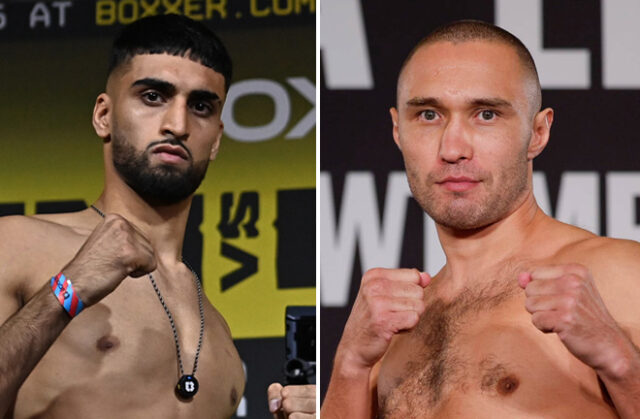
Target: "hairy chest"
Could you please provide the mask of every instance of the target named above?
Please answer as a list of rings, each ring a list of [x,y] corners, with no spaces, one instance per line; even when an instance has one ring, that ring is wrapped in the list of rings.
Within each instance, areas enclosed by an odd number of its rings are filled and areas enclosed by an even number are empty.
[[[379,418],[416,417],[417,411],[419,417],[445,417],[454,410],[458,416],[463,405],[474,399],[473,406],[484,405],[495,415],[511,406],[517,414],[523,414],[522,407],[530,404],[531,412],[559,395],[576,407],[608,409],[603,401],[595,373],[571,355],[554,334],[543,334],[531,324],[530,316],[524,308],[524,297],[517,285],[500,286],[499,281],[488,288],[472,291],[468,290],[450,302],[434,299],[430,301],[418,325],[410,332],[397,337],[385,356],[378,378],[378,398]],[[463,415],[476,415],[474,407]]]
[[[498,291],[489,288],[473,292],[468,290],[449,303],[437,298],[430,301],[417,326],[410,332],[397,338],[386,355],[380,373],[379,385],[380,395],[380,406],[382,410],[391,409],[401,394],[413,396],[402,399],[420,400],[422,406],[434,407],[442,400],[450,386],[462,384],[468,375],[470,359],[463,354],[467,349],[461,346],[470,333],[474,331],[474,320],[496,311],[501,306],[517,298],[517,288],[513,286],[506,287],[502,284]]]

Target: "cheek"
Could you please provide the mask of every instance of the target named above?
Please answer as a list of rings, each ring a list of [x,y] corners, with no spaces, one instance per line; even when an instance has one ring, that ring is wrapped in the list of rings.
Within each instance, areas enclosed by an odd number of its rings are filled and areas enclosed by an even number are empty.
[[[437,132],[425,132],[425,130],[415,129],[405,130],[400,132],[400,142],[402,155],[406,163],[425,165],[438,158],[438,147]]]

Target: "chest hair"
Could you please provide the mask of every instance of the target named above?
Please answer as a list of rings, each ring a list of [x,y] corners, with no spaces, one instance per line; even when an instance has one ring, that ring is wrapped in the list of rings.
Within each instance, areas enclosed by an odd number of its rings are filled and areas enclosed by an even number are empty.
[[[469,323],[481,313],[496,307],[508,300],[521,291],[515,280],[506,281],[501,277],[478,289],[466,288],[450,302],[435,298],[429,302],[418,324],[407,338],[415,348],[411,348],[411,359],[407,361],[403,371],[398,371],[398,376],[394,378],[392,391],[385,395],[381,395],[380,406],[380,417],[386,416],[398,408],[399,404],[404,405],[403,410],[416,412],[435,409],[444,397],[447,388],[454,386],[463,390],[469,370],[468,362],[460,356],[455,344],[455,339],[463,327],[469,327]]]

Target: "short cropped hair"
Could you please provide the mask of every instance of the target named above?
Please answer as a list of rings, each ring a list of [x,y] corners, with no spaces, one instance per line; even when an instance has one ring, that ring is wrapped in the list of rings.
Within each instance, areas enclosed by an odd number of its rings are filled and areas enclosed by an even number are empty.
[[[167,54],[188,58],[214,70],[222,75],[225,81],[225,91],[228,91],[231,82],[232,72],[232,65],[231,60],[224,46],[220,40],[212,31],[202,24],[183,16],[174,14],[168,14],[143,18],[125,27],[114,41],[111,52],[108,71],[109,76],[118,67],[129,62],[134,56],[144,54]]]
[[[541,91],[538,73],[532,56],[524,44],[515,36],[509,32],[493,24],[477,20],[460,20],[440,26],[420,41],[411,51],[402,65],[400,73],[402,72],[410,60],[420,48],[426,45],[442,41],[455,43],[459,43],[471,41],[489,41],[500,42],[513,47],[519,58],[526,72],[528,72],[536,84],[537,91],[533,106],[533,110],[537,112],[541,106]]]

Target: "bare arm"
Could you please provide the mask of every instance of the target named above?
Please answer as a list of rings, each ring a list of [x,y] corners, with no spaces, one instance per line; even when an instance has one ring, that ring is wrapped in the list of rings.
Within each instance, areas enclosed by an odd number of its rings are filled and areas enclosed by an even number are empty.
[[[0,328],[0,418],[4,415],[12,404],[21,385],[58,336],[69,322],[70,318],[53,294],[47,283],[18,311],[5,322]]]
[[[617,412],[623,418],[640,418],[640,353],[633,340],[640,341],[638,322],[640,318],[640,288],[638,284],[637,274],[640,269],[640,245],[634,242],[599,238],[600,245],[576,253],[573,259],[583,264],[573,263],[538,267],[527,273],[521,274],[518,279],[527,297],[525,308],[532,314],[532,323],[544,333],[556,333],[567,349],[577,358],[594,369],[610,396]],[[625,333],[623,325],[632,325],[632,333]]]
[[[617,412],[621,418],[636,418],[640,417],[640,353],[635,345],[628,339],[621,335],[619,341],[614,344],[618,351],[609,364],[610,368],[606,369],[595,369],[604,384],[613,402]]]
[[[373,368],[361,367],[354,367],[354,363],[337,354],[335,360],[330,382],[321,410],[321,417],[333,419],[344,418],[376,418],[375,405],[375,377],[373,377]]]
[[[330,419],[339,418],[373,418],[376,413],[374,391],[377,380],[376,366],[386,352],[395,333],[413,328],[417,323],[424,310],[424,289],[430,281],[429,276],[414,269],[377,269],[369,270],[363,277],[360,289],[337,349],[331,380],[321,411],[321,417]]]
[[[23,307],[19,307],[15,290],[19,268],[24,269],[31,260],[23,261],[25,249],[18,249],[17,254],[12,249],[13,243],[19,243],[21,235],[32,234],[42,237],[48,232],[23,230],[5,219],[0,226],[0,236],[3,240],[0,250],[0,321],[7,319],[0,327],[0,417],[4,416],[13,404],[20,387],[50,347],[69,323],[70,318],[53,293],[48,280]],[[61,270],[72,282],[75,291],[88,308],[113,291],[128,275],[140,275],[155,269],[155,260],[151,246],[126,220],[118,216],[108,216],[91,234],[72,260]]]

